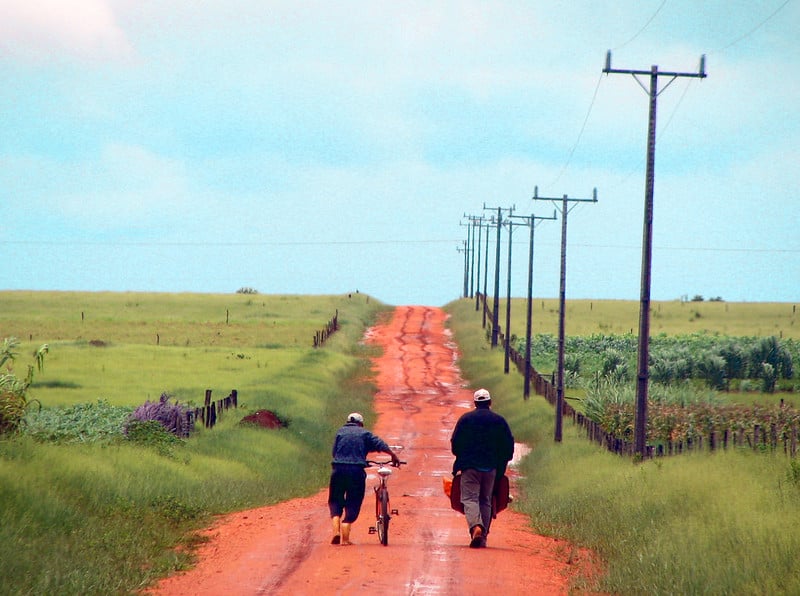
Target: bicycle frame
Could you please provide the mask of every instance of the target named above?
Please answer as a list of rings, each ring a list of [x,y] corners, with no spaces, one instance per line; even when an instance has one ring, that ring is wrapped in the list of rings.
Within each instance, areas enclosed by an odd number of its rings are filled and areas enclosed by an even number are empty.
[[[369,528],[369,533],[377,533],[381,544],[388,547],[389,525],[392,515],[399,515],[399,510],[390,508],[390,501],[387,483],[388,477],[392,474],[392,470],[386,465],[390,462],[379,462],[371,461],[367,463],[380,465],[377,471],[379,479],[378,485],[374,487],[376,524]]]

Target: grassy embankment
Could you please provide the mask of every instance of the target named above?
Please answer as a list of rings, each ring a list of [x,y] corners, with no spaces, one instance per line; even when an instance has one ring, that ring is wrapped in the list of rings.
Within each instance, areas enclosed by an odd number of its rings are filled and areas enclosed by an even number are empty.
[[[534,447],[522,465],[524,498],[515,505],[530,516],[536,531],[569,539],[572,543],[594,549],[608,565],[600,590],[622,594],[800,594],[797,562],[800,557],[800,465],[781,454],[755,453],[748,450],[682,455],[639,464],[613,455],[584,439],[567,420],[562,444],[553,443],[554,412],[541,397],[534,395],[526,402],[522,400],[522,377],[514,371],[504,376],[502,350],[489,348],[474,302],[462,300],[446,306],[453,316],[449,322],[462,352],[459,365],[472,386],[488,386],[496,396],[496,409],[506,415],[518,439]],[[791,305],[727,305],[723,303],[654,304],[661,317],[654,316],[654,333],[717,332],[733,335],[770,335],[799,336]],[[638,303],[610,303],[582,301],[568,306],[567,333],[624,333],[636,328]],[[557,311],[550,311],[550,327],[540,312],[537,332],[556,333]],[[525,329],[524,308],[520,307],[516,329]],[[669,325],[666,310],[700,314],[673,316]]]
[[[23,375],[34,348],[49,342],[50,352],[28,395],[48,407],[105,401],[134,407],[167,391],[183,402],[202,403],[205,389],[212,389],[215,400],[238,388],[240,409],[227,411],[214,430],[199,429],[189,440],[163,451],[120,440],[107,444],[42,444],[25,437],[0,439],[0,594],[129,594],[171,570],[186,566],[190,556],[172,549],[190,536],[189,530],[206,525],[214,514],[275,502],[319,490],[327,481],[330,437],[349,411],[362,410],[368,415],[374,387],[370,385],[369,349],[359,343],[365,329],[386,306],[364,295],[304,297],[295,296],[47,293],[0,292],[0,335],[24,340],[14,368]],[[291,423],[279,432],[240,427],[238,420],[256,409],[269,409]],[[331,319],[338,308],[341,328],[320,350],[311,348],[313,335]]]

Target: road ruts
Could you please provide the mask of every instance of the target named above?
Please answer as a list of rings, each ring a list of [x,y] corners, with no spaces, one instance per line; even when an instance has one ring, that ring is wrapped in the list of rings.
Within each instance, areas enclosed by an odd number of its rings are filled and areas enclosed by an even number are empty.
[[[369,330],[365,340],[381,348],[381,355],[373,359],[377,391],[373,405],[378,418],[373,431],[393,445],[402,445],[401,457],[409,463],[393,473],[389,481],[392,507],[400,510],[391,520],[389,545],[385,547],[366,531],[374,522],[373,474],[369,474],[367,494],[359,520],[353,525],[352,546],[331,546],[325,488],[313,496],[227,516],[207,532],[210,539],[198,552],[199,562],[196,569],[163,581],[153,593],[165,596],[209,594],[244,595],[264,594],[313,595],[376,593],[381,595],[566,594],[580,552],[564,543],[531,532],[527,518],[511,510],[503,511],[492,526],[488,549],[469,549],[465,518],[451,509],[442,489],[442,477],[450,474],[453,460],[448,439],[458,417],[472,406],[471,394],[457,368],[457,352],[445,324],[446,316],[442,309],[422,306],[398,306],[389,320]]]

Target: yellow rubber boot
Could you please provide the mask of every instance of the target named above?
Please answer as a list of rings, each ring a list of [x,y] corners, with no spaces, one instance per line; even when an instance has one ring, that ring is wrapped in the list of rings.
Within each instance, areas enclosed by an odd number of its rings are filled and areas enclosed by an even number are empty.
[[[350,538],[351,524],[342,522],[341,525],[341,545],[351,545]]]
[[[332,517],[333,536],[331,544],[339,544],[341,540],[341,517],[339,516]]]

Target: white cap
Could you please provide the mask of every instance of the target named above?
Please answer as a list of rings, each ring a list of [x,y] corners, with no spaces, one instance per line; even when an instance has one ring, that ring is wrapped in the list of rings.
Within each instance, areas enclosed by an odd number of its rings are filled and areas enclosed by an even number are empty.
[[[353,422],[361,424],[363,424],[363,416],[359,413],[355,412],[348,415],[347,422]]]
[[[483,402],[490,401],[491,399],[490,393],[485,389],[481,388],[474,392],[474,402]]]

